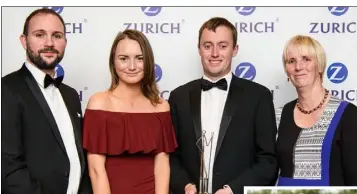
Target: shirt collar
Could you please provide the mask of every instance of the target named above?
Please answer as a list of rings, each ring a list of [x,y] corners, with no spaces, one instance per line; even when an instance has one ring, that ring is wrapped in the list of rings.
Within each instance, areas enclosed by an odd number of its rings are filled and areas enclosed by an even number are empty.
[[[227,88],[228,88],[227,92],[229,89],[232,78],[232,72],[230,72],[228,73],[224,76],[219,79],[218,79],[215,81],[212,80],[205,75],[203,75],[203,79],[205,79],[213,83],[217,82],[222,79],[226,79],[227,83]]]
[[[25,64],[26,68],[30,71],[33,76],[38,84],[42,87],[44,88],[44,81],[46,74],[47,73],[45,73],[39,69],[32,63],[27,60]],[[55,74],[55,77],[57,77],[57,71]]]

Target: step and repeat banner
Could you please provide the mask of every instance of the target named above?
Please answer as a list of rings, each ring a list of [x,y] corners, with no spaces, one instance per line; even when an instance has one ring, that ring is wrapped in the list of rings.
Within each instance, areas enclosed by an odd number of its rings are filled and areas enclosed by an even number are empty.
[[[332,95],[351,102],[357,105],[357,7],[48,7],[59,13],[64,19],[66,23],[66,31],[68,42],[64,58],[57,68],[57,72],[64,75],[64,82],[77,90],[84,110],[90,96],[97,92],[108,89],[110,84],[109,61],[109,54],[111,45],[117,33],[126,29],[136,29],[142,31],[148,38],[154,50],[156,79],[163,98],[168,99],[171,91],[179,86],[202,76],[202,68],[197,46],[199,27],[208,19],[216,16],[225,17],[235,25],[238,31],[239,53],[232,61],[232,71],[236,76],[262,84],[270,89],[274,98],[275,108],[279,108],[297,96],[294,87],[287,80],[281,59],[284,45],[292,36],[299,34],[308,35],[318,40],[325,49],[327,56],[327,64],[324,79],[324,86],[331,91]],[[22,47],[19,38],[22,32],[26,17],[34,10],[41,7],[2,7],[2,76],[19,69],[25,60],[25,51]]]

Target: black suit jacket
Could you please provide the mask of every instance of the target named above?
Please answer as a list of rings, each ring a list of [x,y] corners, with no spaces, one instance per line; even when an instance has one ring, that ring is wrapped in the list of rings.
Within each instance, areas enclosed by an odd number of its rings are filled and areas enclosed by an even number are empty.
[[[36,81],[24,64],[21,69],[2,78],[2,112],[1,119],[2,125],[1,136],[2,144],[1,148],[2,152],[2,194],[66,194],[70,168],[70,164],[58,127],[50,109]],[[77,92],[72,88],[64,84],[60,84],[59,89],[66,105],[73,125],[76,144],[80,161],[81,169],[81,182],[79,190],[80,194],[84,194],[91,193],[91,189],[86,162],[86,158],[82,148],[82,120],[77,113],[81,114],[81,106]]]
[[[278,170],[275,152],[276,126],[274,107],[271,92],[265,87],[256,83],[239,78],[233,75],[230,86],[220,126],[213,169],[212,190],[213,193],[220,189],[226,184],[230,186],[234,194],[239,194],[243,193],[243,186],[274,185],[277,177]],[[195,184],[198,190],[200,162],[199,151],[195,143],[201,135],[201,79],[198,79],[179,87],[171,92],[169,100],[171,107],[172,119],[176,134],[179,146],[175,153],[170,156],[171,174],[170,188],[173,193],[178,194],[184,193],[184,188],[186,184],[191,183]]]

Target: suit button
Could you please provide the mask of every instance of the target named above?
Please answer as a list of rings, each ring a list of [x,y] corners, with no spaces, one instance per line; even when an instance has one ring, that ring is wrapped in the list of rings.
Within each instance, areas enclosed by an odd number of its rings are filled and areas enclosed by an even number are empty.
[[[67,177],[69,177],[69,173],[67,172],[66,172],[63,174]]]

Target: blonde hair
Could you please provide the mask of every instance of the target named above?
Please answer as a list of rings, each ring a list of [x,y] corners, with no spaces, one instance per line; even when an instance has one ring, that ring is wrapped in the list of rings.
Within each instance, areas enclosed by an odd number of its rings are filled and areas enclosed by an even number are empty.
[[[283,51],[282,59],[284,67],[284,70],[287,62],[287,54],[289,46],[293,46],[299,48],[300,52],[305,54],[309,56],[315,57],[317,59],[317,63],[319,74],[320,72],[323,77],[326,66],[326,54],[324,49],[318,41],[309,36],[299,35],[295,35],[297,36],[292,37],[286,44]]]

